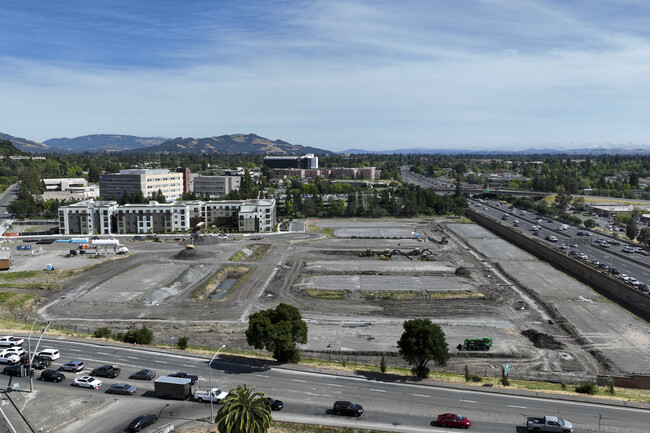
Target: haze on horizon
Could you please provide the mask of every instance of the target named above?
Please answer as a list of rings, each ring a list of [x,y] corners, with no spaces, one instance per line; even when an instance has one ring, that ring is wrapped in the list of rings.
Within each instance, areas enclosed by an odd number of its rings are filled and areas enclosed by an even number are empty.
[[[30,2],[5,0],[0,6],[0,132],[35,140],[103,133],[175,137],[204,137],[245,132],[334,151],[356,148],[378,151],[405,148],[507,149],[621,146],[649,147],[650,138],[650,3],[631,0],[572,1],[550,0],[400,1],[287,1],[131,0]]]

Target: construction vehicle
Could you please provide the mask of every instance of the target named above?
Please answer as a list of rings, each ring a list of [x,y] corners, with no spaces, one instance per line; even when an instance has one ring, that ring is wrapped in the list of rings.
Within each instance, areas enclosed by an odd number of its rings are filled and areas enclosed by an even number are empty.
[[[432,251],[427,248],[421,251],[421,254],[418,259],[421,261],[433,261],[435,260],[435,256],[433,255]]]
[[[483,337],[481,338],[468,338],[464,340],[463,344],[459,344],[457,347],[458,350],[477,351],[477,350],[488,351],[493,344],[492,338],[488,337]]]
[[[412,261],[413,259],[408,255],[399,250],[396,249],[391,251],[387,250],[379,256],[379,260],[391,260],[392,256],[396,254],[399,254],[407,258]]]
[[[368,249],[365,251],[361,251],[363,252],[359,253],[359,257],[372,257],[377,255],[377,252]]]

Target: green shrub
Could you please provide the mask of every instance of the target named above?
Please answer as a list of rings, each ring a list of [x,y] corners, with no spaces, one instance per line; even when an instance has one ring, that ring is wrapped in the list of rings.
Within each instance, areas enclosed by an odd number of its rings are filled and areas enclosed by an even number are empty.
[[[187,349],[188,345],[188,340],[189,340],[187,336],[183,336],[178,339],[178,344],[177,342],[178,349],[183,350]]]
[[[567,388],[566,383],[564,382],[560,382],[560,387],[562,390],[566,390]]]
[[[480,376],[473,374],[470,376],[470,380],[473,382],[477,382],[477,383],[482,381],[482,378]]]
[[[468,365],[466,364],[465,363],[464,372],[465,381],[468,382],[471,380],[471,377]]]
[[[111,336],[111,332],[109,328],[105,327],[100,327],[95,330],[93,334],[93,337],[98,338],[108,338]]]
[[[500,380],[501,384],[505,387],[509,386],[509,383],[508,376],[505,371],[505,367],[503,365],[501,368],[501,372],[502,376]]]
[[[608,377],[607,382],[607,386],[608,390],[607,391],[610,395],[614,395],[615,393],[615,389],[614,382],[611,377]]]
[[[386,361],[384,352],[382,355],[380,363],[380,371],[383,373],[385,373],[387,369]]]
[[[593,395],[597,393],[598,389],[597,385],[595,383],[587,381],[582,381],[576,386],[575,390],[577,393]]]
[[[133,329],[128,331],[123,337],[123,341],[127,343],[147,344],[151,344],[153,341],[153,335],[152,331],[148,329],[145,325],[140,329]]]

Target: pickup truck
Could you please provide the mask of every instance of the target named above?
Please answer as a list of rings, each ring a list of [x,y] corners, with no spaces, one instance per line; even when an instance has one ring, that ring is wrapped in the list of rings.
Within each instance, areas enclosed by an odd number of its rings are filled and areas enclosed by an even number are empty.
[[[217,388],[213,388],[210,390],[196,390],[193,396],[196,401],[200,402],[207,401],[211,401],[218,404],[226,397],[227,397],[228,393],[224,392]]]
[[[531,417],[527,418],[527,430],[536,433],[548,432],[557,433],[569,433],[573,432],[573,427],[570,421],[560,419],[554,416],[545,416],[541,418],[537,418]]]
[[[9,336],[4,336],[0,337],[0,346],[9,347],[19,346],[23,344],[24,340],[23,339],[19,337]]]
[[[173,374],[169,374],[168,377],[186,378],[191,380],[191,385],[195,385],[199,378],[195,375],[191,375],[184,372],[178,372]]]

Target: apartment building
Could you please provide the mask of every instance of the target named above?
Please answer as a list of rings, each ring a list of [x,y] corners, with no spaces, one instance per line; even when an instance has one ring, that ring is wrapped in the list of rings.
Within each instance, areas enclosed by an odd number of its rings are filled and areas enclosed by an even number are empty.
[[[151,200],[148,204],[133,204],[119,205],[114,201],[96,201],[92,199],[59,208],[59,228],[61,234],[75,234],[90,235],[95,233],[102,234],[134,234],[186,232],[202,221],[207,226],[234,229],[241,233],[272,232],[276,220],[275,199],[264,200],[260,199],[225,201],[178,201],[171,203],[159,203]]]
[[[306,169],[318,169],[318,157],[316,157],[312,154],[307,154],[303,156],[270,156],[264,158],[264,164],[270,168],[283,168]]]
[[[124,193],[134,194],[141,193],[146,197],[151,197],[153,194],[161,190],[167,201],[174,201],[181,197],[184,187],[183,173],[173,173],[166,169],[128,169],[122,170],[118,173],[106,174],[101,174],[99,182],[101,198],[117,200],[123,197]]]
[[[113,234],[115,229],[114,222],[114,216],[118,206],[117,201],[97,201],[90,199],[66,206],[60,207],[58,211],[59,219],[59,233],[67,235],[76,234],[86,235],[99,234]]]

